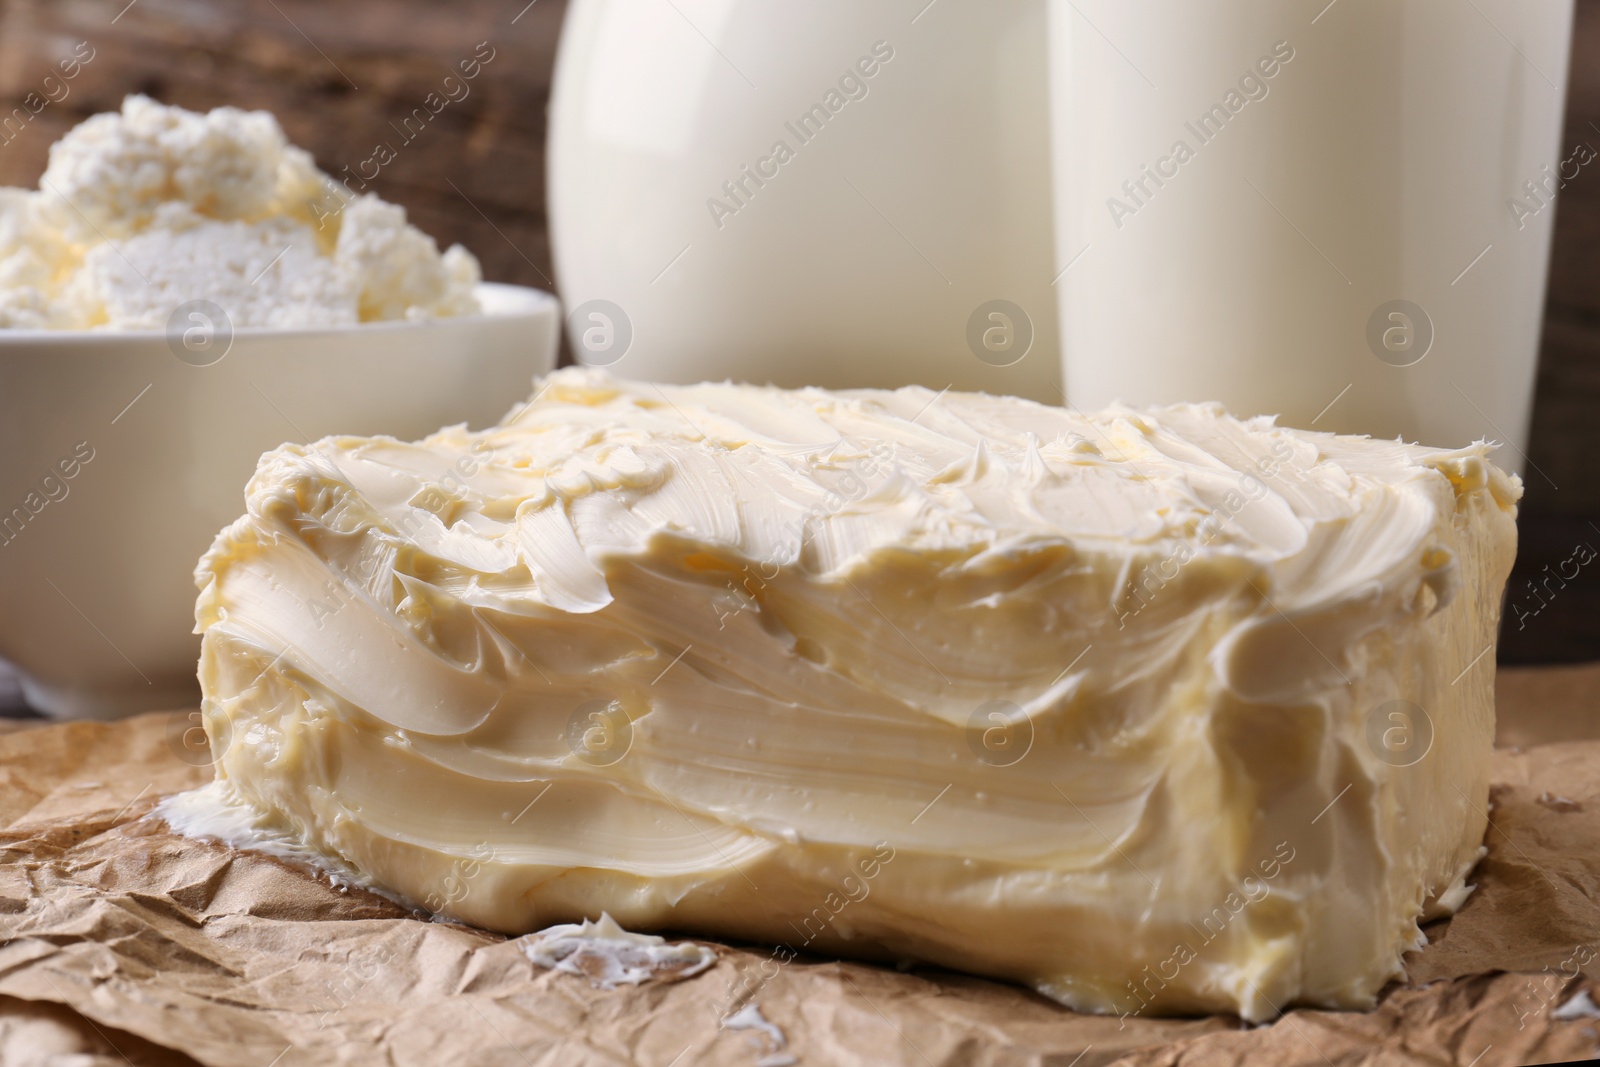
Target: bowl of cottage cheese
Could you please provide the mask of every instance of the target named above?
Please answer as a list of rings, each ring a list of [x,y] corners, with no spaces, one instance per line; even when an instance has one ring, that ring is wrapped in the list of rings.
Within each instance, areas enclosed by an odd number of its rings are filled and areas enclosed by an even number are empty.
[[[506,401],[554,366],[559,328],[558,302],[544,291],[482,282],[477,260],[459,245],[445,250],[407,221],[404,209],[322,173],[268,113],[225,108],[198,114],[135,95],[119,111],[91,117],[56,142],[37,189],[0,188],[0,553],[0,657],[16,665],[29,704],[61,717],[105,717],[193,703],[198,695],[191,572],[217,530],[238,515],[242,489],[264,450],[335,434],[421,436],[443,425],[487,426],[505,416]]]

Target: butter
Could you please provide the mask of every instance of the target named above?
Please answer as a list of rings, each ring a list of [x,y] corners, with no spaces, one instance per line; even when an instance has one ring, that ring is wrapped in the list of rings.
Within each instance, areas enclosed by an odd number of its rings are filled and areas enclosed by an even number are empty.
[[[780,944],[780,950],[927,962],[1023,982],[1078,1010],[1124,1013],[1231,1011],[1261,1021],[1294,1004],[1365,1008],[1423,938],[1418,922],[1460,906],[1486,824],[1495,625],[1514,550],[1518,481],[1490,464],[1486,444],[1453,450],[1296,431],[1200,405],[1089,414],[987,395],[647,385],[575,368],[552,375],[496,428],[475,434],[453,426],[419,443],[338,437],[267,453],[247,489],[247,514],[221,533],[197,569],[205,723],[228,794],[256,811],[251,826],[304,843],[389,890],[450,917],[517,934],[608,915],[630,930],[668,929]]]
[[[522,947],[525,955],[538,967],[588,978],[597,988],[611,989],[623,984],[638,985],[652,979],[673,980],[691,977],[711,967],[718,959],[714,949],[689,942],[670,944],[659,936],[630,933],[622,928],[604,911],[598,921],[558,925],[540,932]]]

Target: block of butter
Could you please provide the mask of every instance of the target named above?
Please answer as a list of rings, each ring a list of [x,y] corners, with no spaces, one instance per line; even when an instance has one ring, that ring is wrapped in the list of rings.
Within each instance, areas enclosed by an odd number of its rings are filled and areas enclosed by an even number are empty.
[[[772,943],[780,963],[799,952],[920,961],[1023,982],[1075,1009],[1112,1013],[1231,1012],[1260,1021],[1293,1004],[1366,1007],[1423,938],[1418,923],[1460,906],[1485,828],[1499,598],[1513,558],[1519,482],[1488,462],[1486,444],[1453,450],[1292,430],[1202,404],[1090,414],[988,395],[644,385],[574,368],[554,374],[493,430],[446,429],[422,442],[335,437],[266,454],[247,490],[247,514],[221,533],[197,569],[205,721],[217,762],[211,797],[275,840],[293,840],[375,885],[447,915],[509,933],[610,915],[629,930],[671,930]]]

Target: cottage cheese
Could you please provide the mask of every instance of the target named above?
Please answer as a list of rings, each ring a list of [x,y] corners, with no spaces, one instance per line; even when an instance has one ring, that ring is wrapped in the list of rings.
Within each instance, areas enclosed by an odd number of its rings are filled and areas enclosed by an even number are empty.
[[[54,145],[38,190],[0,188],[0,329],[151,329],[163,327],[174,306],[202,298],[224,307],[234,327],[302,327],[474,313],[479,310],[472,290],[481,277],[476,259],[458,245],[441,254],[432,239],[407,223],[404,210],[371,194],[357,195],[319,171],[308,153],[289,144],[273,115],[225,107],[201,114],[131,95],[119,111],[88,118]]]

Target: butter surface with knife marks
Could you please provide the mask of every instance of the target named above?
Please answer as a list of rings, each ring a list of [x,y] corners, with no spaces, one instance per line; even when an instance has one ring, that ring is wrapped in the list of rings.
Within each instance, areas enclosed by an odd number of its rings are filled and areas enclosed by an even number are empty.
[[[1484,831],[1493,716],[1492,641],[1514,549],[1518,481],[1491,464],[1485,444],[1450,450],[1291,430],[1203,405],[1089,413],[976,394],[648,385],[575,368],[551,375],[495,429],[448,428],[422,442],[336,437],[267,454],[247,490],[247,513],[222,533],[197,570],[205,723],[219,762],[210,800],[246,808],[262,832],[301,841],[391,892],[464,920],[513,934],[608,914],[625,927],[751,939],[816,953],[921,960],[1026,983],[1074,1008],[1106,1012],[1232,1011],[1260,1021],[1295,1003],[1366,1007],[1421,938],[1418,921],[1460,906]]]

